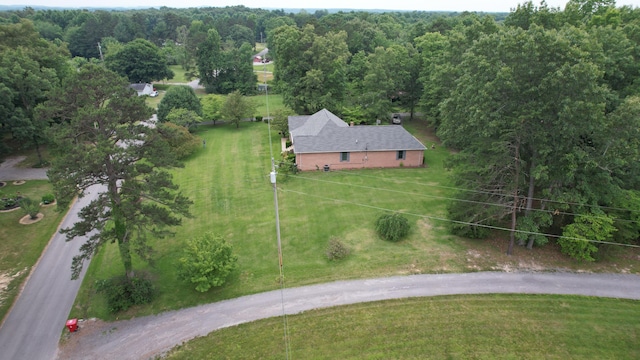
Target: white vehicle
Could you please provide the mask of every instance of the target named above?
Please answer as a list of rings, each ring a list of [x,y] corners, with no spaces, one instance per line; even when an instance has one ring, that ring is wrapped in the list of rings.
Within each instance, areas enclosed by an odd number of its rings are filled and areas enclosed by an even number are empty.
[[[157,97],[158,95],[158,91],[154,90],[155,91],[151,92],[149,96],[153,97]]]

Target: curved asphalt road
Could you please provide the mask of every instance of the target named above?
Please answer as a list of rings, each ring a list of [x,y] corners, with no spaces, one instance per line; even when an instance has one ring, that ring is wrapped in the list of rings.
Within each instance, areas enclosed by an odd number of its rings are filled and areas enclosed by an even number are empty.
[[[84,271],[79,280],[70,281],[72,257],[79,253],[79,248],[85,239],[77,238],[70,242],[65,242],[65,237],[56,231],[31,273],[22,291],[0,327],[0,359],[20,360],[49,359],[55,358],[59,340],[84,275]],[[23,169],[12,167],[22,159],[11,158],[0,164],[0,181],[46,179],[46,169]],[[101,188],[94,185],[86,196],[75,202],[62,222],[60,227],[69,227],[79,220],[77,215],[80,209],[90,202]]]
[[[434,275],[420,275],[364,280],[343,281],[284,290],[284,308],[287,314],[293,314],[312,309],[364,302],[400,298],[460,294],[502,293],[567,294],[636,299],[640,299],[640,275],[555,273],[514,273],[480,272],[478,273]],[[58,354],[60,359],[70,356],[76,359],[145,359],[154,358],[183,342],[218,329],[269,317],[280,316],[283,308],[281,292],[278,290],[165,313],[157,315],[110,323],[106,323],[86,334],[80,334],[76,345],[65,354]]]

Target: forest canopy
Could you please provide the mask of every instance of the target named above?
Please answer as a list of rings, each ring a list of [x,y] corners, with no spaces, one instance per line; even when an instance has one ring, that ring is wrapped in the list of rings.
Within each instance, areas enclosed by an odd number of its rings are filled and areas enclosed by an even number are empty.
[[[558,243],[569,256],[592,261],[611,243],[638,244],[640,233],[637,210],[640,204],[640,9],[627,6],[617,7],[613,0],[571,0],[561,9],[531,2],[516,3],[509,14],[410,12],[323,11],[290,13],[242,7],[174,9],[168,8],[118,11],[56,10],[24,10],[0,12],[0,103],[1,131],[23,139],[25,144],[37,147],[47,140],[40,135],[47,124],[33,117],[33,109],[45,100],[77,63],[102,61],[132,82],[157,80],[171,76],[166,65],[178,65],[204,85],[209,94],[255,93],[257,81],[250,63],[258,42],[265,43],[274,66],[270,89],[283,95],[284,104],[299,114],[309,114],[324,108],[358,124],[388,123],[392,109],[402,109],[433,127],[446,146],[457,151],[448,165],[459,192],[449,208],[452,232],[467,237],[487,237],[491,227],[510,227],[513,241],[530,248],[564,236]],[[153,54],[154,65],[145,69],[125,67],[143,50]],[[27,92],[15,76],[29,72]]]

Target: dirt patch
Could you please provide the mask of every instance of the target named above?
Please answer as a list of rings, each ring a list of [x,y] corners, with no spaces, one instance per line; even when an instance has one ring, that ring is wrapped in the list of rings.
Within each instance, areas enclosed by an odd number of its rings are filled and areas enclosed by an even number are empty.
[[[12,184],[17,186],[22,185],[26,183],[26,181],[22,180],[16,180],[18,181],[14,181]]]
[[[113,325],[95,318],[78,320],[78,330],[72,333],[65,329],[58,347],[57,359],[71,359],[82,353],[80,348],[81,340],[85,337],[89,339],[99,338],[99,334],[106,334],[112,331],[116,330]]]
[[[6,273],[0,273],[0,306],[4,301],[6,297],[6,292],[8,289],[8,287],[13,280],[18,277],[22,275],[27,269],[26,268],[20,271],[19,271],[14,274]]]
[[[469,239],[461,240],[467,249],[466,254],[466,268],[470,271],[502,271],[506,272],[521,271],[535,272],[540,271],[602,272],[621,273],[640,273],[640,265],[637,260],[640,259],[640,249],[626,248],[611,256],[595,262],[587,262],[574,260],[561,253],[560,246],[552,242],[541,247],[535,247],[529,251],[526,247],[515,245],[511,256],[506,254],[509,239],[505,237],[495,236],[490,239],[482,240],[473,240]]]
[[[35,219],[32,219],[30,215],[26,215],[19,220],[20,224],[24,225],[28,225],[33,224],[38,222],[44,218],[44,214],[40,213],[38,213]]]

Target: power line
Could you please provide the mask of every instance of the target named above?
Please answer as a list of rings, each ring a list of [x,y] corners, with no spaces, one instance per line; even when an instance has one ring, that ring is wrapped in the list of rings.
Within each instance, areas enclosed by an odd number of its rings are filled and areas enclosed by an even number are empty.
[[[295,190],[280,189],[285,192],[294,193],[305,196],[317,198],[325,200],[335,201],[354,205],[383,211],[396,212],[404,214],[428,219],[454,223],[465,225],[475,226],[497,230],[512,231],[511,229],[497,226],[474,223],[443,218],[435,216],[418,214],[409,212],[395,210],[371,205],[359,203],[347,200],[315,195]],[[636,248],[640,248],[640,245],[627,244],[603,241],[571,237],[521,230],[513,230],[514,232],[531,235],[539,235],[548,237],[559,238],[604,244],[622,246]]]
[[[384,191],[408,195],[414,196],[418,196],[437,199],[462,202],[501,207],[507,208],[511,208],[513,205],[487,202],[472,200],[425,194],[418,194],[392,189],[380,188],[369,186],[346,183],[328,180],[307,177],[296,175],[290,175],[293,177],[301,179],[322,182],[339,185],[347,185],[353,187],[357,187],[371,190]],[[566,212],[562,212],[557,210],[549,210],[536,208],[532,208],[531,211],[550,213],[554,215],[566,215],[580,217],[590,216],[589,215]],[[632,220],[615,218],[610,218],[624,223],[625,222],[636,223],[636,220]],[[604,219],[610,217],[598,216],[593,216],[591,217]],[[499,195],[505,197],[513,197],[513,195]]]
[[[269,110],[268,91],[266,84],[266,63],[264,63],[265,79],[265,96],[267,113],[268,129],[269,142],[271,161],[271,171],[269,175],[273,189],[275,213],[276,231],[278,254],[278,260],[279,266],[281,301],[283,322],[284,340],[286,360],[290,360],[290,342],[288,328],[288,322],[284,304],[284,297],[285,281],[281,240],[278,200],[277,187],[277,173],[275,167],[275,160],[273,154],[273,147],[271,133],[271,122]]]
[[[393,179],[363,174],[351,171],[341,170],[334,170],[333,173],[337,173],[361,177],[365,177],[388,181],[392,181],[404,183],[409,183],[433,187],[465,192],[477,193],[495,195],[509,197],[513,197],[513,194],[505,194],[488,191],[476,190],[434,184]],[[622,208],[579,203],[567,201],[563,201],[532,197],[531,199],[536,201],[543,202],[591,207],[596,207],[604,209],[633,212],[640,212],[640,210]]]

